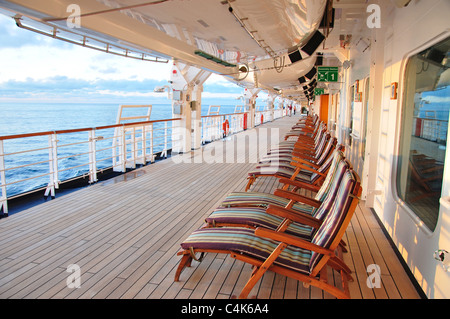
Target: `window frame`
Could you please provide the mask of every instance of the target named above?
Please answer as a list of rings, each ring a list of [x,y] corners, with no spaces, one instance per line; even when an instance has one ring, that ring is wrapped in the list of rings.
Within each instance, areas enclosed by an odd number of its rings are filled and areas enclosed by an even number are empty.
[[[431,230],[409,205],[408,203],[401,198],[398,192],[398,182],[399,156],[402,148],[401,141],[402,130],[403,128],[402,117],[404,113],[404,103],[406,103],[406,92],[405,87],[407,79],[407,73],[408,64],[412,58],[421,52],[430,48],[443,41],[450,38],[450,32],[443,32],[441,34],[417,47],[404,55],[401,64],[399,81],[397,90],[398,90],[397,108],[395,140],[394,155],[395,160],[392,161],[391,178],[391,188],[394,200],[414,221],[417,227],[423,231],[428,237],[432,237],[438,229],[439,220],[442,216],[441,212],[441,208],[439,208],[435,229]],[[450,165],[450,159],[446,158],[443,166]],[[450,147],[450,140],[447,140],[446,147]]]

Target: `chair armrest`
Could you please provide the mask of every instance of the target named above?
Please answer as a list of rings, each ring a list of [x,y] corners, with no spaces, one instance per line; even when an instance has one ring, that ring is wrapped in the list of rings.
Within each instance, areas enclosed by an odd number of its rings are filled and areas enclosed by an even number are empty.
[[[268,229],[258,227],[255,231],[256,236],[268,238],[294,246],[312,251],[331,257],[335,257],[335,253],[332,251],[321,246],[316,245],[312,243],[295,236],[287,234],[282,232],[278,232]]]
[[[324,177],[327,175],[323,173],[322,173],[315,169],[305,165],[292,161],[294,162],[290,162],[290,165],[295,166],[297,168],[306,170]]]
[[[312,206],[316,208],[320,207],[321,203],[321,202],[318,201],[311,198],[306,197],[294,192],[288,191],[289,190],[276,189],[274,193],[274,195],[282,197],[287,199],[306,204]]]
[[[320,165],[318,165],[309,161],[306,160],[296,156],[293,156],[292,159],[293,161],[305,164],[313,167],[317,169],[321,168],[320,167]]]
[[[270,204],[266,211],[269,214],[274,215],[294,221],[294,222],[310,226],[316,229],[319,228],[322,223],[321,221],[309,215],[279,206]]]
[[[315,185],[310,184],[299,181],[287,179],[288,178],[281,178],[280,177],[279,182],[286,185],[287,184],[294,187],[308,189],[308,190],[316,192],[320,190],[320,187]]]

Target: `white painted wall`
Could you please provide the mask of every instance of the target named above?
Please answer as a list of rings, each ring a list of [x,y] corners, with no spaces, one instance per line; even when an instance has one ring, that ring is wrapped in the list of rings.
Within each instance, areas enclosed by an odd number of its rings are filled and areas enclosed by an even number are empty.
[[[439,248],[450,251],[450,209],[441,206],[440,217],[435,231],[431,232],[399,198],[396,193],[396,172],[402,102],[403,77],[408,56],[415,54],[450,36],[450,0],[413,0],[406,8],[394,8],[389,1],[379,1],[382,11],[382,29],[372,31],[372,44],[369,52],[357,57],[345,77],[347,84],[371,75],[371,94],[372,100],[370,105],[367,147],[364,174],[368,175],[367,190],[367,205],[375,210],[420,285],[429,298],[450,298],[450,272],[445,272],[441,266],[433,257],[433,252]],[[450,156],[447,156],[443,189],[443,196],[450,196]],[[398,100],[390,100],[391,82],[399,82]],[[341,88],[341,114],[345,114],[347,105],[346,88]],[[450,145],[447,146],[447,155],[450,155]],[[345,124],[341,118],[341,125]]]

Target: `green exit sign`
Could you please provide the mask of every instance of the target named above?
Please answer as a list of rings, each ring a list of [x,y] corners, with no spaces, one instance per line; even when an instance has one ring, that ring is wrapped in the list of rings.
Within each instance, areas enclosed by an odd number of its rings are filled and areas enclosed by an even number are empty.
[[[317,95],[321,95],[325,93],[325,89],[323,88],[316,88],[314,89],[314,93],[317,97]]]
[[[338,67],[318,67],[318,82],[337,82],[338,80],[338,76],[339,72]]]

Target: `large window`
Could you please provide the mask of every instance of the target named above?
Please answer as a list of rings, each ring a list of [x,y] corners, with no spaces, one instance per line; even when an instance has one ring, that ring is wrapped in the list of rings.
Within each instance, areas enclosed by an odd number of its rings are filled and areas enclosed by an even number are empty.
[[[439,207],[439,199],[441,195],[445,156],[449,124],[450,96],[450,56],[449,52],[450,46],[450,38],[447,39],[421,52],[410,58],[406,66],[405,83],[400,142],[400,150],[397,174],[397,190],[399,195],[430,230],[434,231],[438,219]]]

